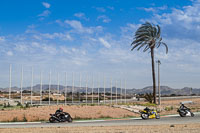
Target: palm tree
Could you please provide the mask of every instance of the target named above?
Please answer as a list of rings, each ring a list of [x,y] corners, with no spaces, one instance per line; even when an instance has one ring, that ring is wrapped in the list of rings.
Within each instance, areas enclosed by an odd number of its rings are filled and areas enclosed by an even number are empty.
[[[143,52],[150,50],[151,54],[152,68],[153,88],[154,103],[156,104],[156,87],[155,74],[154,57],[154,48],[159,48],[162,43],[166,48],[166,54],[168,53],[168,49],[167,45],[163,42],[162,41],[162,37],[160,36],[161,32],[160,26],[158,25],[156,26],[148,22],[145,22],[147,23],[141,25],[137,30],[135,33],[134,41],[131,44],[132,48],[131,51],[137,48],[138,52],[142,47],[144,47]]]

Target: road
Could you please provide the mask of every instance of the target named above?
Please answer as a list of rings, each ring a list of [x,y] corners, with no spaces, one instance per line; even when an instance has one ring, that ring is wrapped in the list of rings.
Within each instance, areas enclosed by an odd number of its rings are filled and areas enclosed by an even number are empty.
[[[12,123],[8,124],[4,123],[0,123],[0,128],[25,128],[44,127],[77,127],[96,126],[114,126],[133,125],[156,125],[177,124],[187,124],[196,123],[200,123],[200,114],[195,114],[195,117],[181,117],[177,115],[178,116],[162,117],[160,118],[162,119],[155,119],[143,120],[140,118],[115,120],[105,120],[87,121],[76,121],[72,123],[50,123],[46,122],[40,123],[29,123],[23,124],[15,123],[17,124]]]

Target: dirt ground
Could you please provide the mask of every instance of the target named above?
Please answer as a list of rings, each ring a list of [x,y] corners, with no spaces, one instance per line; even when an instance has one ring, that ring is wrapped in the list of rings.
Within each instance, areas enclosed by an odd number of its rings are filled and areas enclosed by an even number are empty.
[[[10,128],[6,129],[6,128],[0,130],[1,133],[17,133],[15,132],[24,133],[65,133],[71,133],[69,132],[78,133],[152,133],[156,132],[163,133],[199,133],[200,129],[200,124],[195,123],[193,124],[188,124],[166,125],[159,125],[149,126],[151,125],[145,126],[110,126],[92,127],[60,127],[54,128],[56,127],[42,128]]]
[[[123,109],[110,107],[108,106],[75,106],[77,105],[71,106],[64,106],[59,105],[61,106],[45,106],[33,107],[25,109],[7,110],[1,110],[0,113],[0,121],[3,122],[13,121],[17,119],[17,121],[23,120],[24,118],[24,117],[29,121],[47,121],[49,118],[49,114],[52,113],[52,114],[60,107],[62,107],[64,111],[70,113],[73,119],[86,119],[105,118],[120,118],[134,116],[138,116],[138,114],[135,114],[129,111]]]
[[[60,106],[54,105],[56,106],[45,106],[33,107],[24,109],[6,110],[0,110],[0,122],[22,121],[26,120],[30,122],[31,121],[48,121],[50,113],[54,114],[56,110],[60,107],[61,107],[65,110],[63,111],[70,113],[73,118],[76,119],[86,119],[107,118],[115,118],[134,117],[138,117],[141,115],[119,108],[114,108],[110,106],[86,106],[76,105],[70,106],[58,105]],[[172,100],[168,100],[162,101],[162,105],[160,107],[158,106],[156,107],[161,109],[161,112],[159,112],[160,115],[175,114],[177,114],[177,107],[178,109],[180,105],[179,103],[183,101],[193,101],[193,104],[189,104],[187,105],[193,112],[200,111],[200,98],[195,98],[193,99],[188,99]],[[141,104],[143,103],[142,101]]]

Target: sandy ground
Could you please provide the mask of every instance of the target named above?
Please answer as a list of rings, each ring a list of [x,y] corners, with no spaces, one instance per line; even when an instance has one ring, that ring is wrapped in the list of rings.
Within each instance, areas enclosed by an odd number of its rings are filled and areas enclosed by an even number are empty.
[[[134,116],[138,116],[138,114],[133,113],[129,111],[123,109],[110,107],[108,106],[75,106],[77,105],[71,106],[63,106],[59,105],[61,106],[45,106],[33,107],[25,109],[7,110],[1,110],[0,113],[0,120],[1,122],[5,122],[12,121],[17,118],[17,120],[23,120],[24,116],[28,121],[47,121],[49,118],[49,114],[52,113],[52,114],[60,107],[62,107],[64,111],[70,113],[73,119],[84,119],[107,118],[120,118]]]
[[[62,127],[54,128],[56,127],[42,128],[11,128],[7,129],[5,128],[0,130],[1,133],[17,133],[15,132],[24,133],[63,133],[67,133],[71,132],[76,133],[155,133],[153,132],[162,133],[199,133],[200,131],[200,124],[195,123],[193,124],[188,124],[166,125],[147,126],[110,126],[92,127]]]
[[[134,117],[138,117],[141,115],[122,109],[118,108],[114,108],[110,106],[77,106],[79,105],[67,106],[62,105],[56,106],[57,105],[53,106],[45,106],[33,107],[25,109],[5,110],[0,110],[0,122],[19,121],[23,121],[24,117],[28,121],[48,121],[50,113],[54,114],[56,110],[60,107],[61,107],[65,110],[63,111],[70,113],[73,118],[76,119],[85,119],[106,118],[115,118]],[[170,100],[162,101],[162,105],[160,107],[158,106],[156,107],[161,109],[160,115],[175,114],[177,114],[177,107],[178,109],[180,105],[179,103],[183,101],[193,101],[193,104],[186,105],[186,106],[190,107],[193,112],[200,111],[200,98],[193,98],[195,99],[190,99]],[[143,103],[145,102],[140,102]]]

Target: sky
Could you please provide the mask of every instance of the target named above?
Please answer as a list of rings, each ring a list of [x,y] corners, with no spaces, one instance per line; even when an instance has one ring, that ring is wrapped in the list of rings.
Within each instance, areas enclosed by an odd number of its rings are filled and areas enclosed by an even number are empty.
[[[0,87],[9,87],[9,66],[12,65],[12,86],[20,86],[21,72],[21,68],[23,65],[23,86],[31,86],[31,71],[33,66],[34,80],[33,78],[34,85],[40,83],[40,74],[42,71],[42,80],[44,84],[48,84],[50,70],[52,78],[52,84],[57,84],[59,79],[59,84],[63,84],[72,85],[72,81],[73,77],[76,86],[80,85],[80,74],[81,76],[81,86],[86,85],[87,78],[90,87],[92,84],[92,79],[94,79],[94,86],[102,86],[104,81],[107,88],[114,85],[125,87],[129,89],[134,88],[141,88],[152,85],[151,62],[150,52],[135,51],[131,51],[131,43],[133,40],[135,32],[139,26],[147,21],[161,27],[161,34],[163,41],[168,45],[169,51],[167,55],[165,52],[165,47],[161,47],[155,50],[155,60],[161,60],[160,70],[161,84],[174,88],[180,88],[187,87],[200,88],[200,29],[200,0],[127,0],[75,0],[71,1],[61,0],[22,0],[18,1],[8,0],[1,0],[0,9]],[[156,65],[156,81],[157,79],[157,63]],[[67,81],[65,78],[65,71],[67,74]]]

